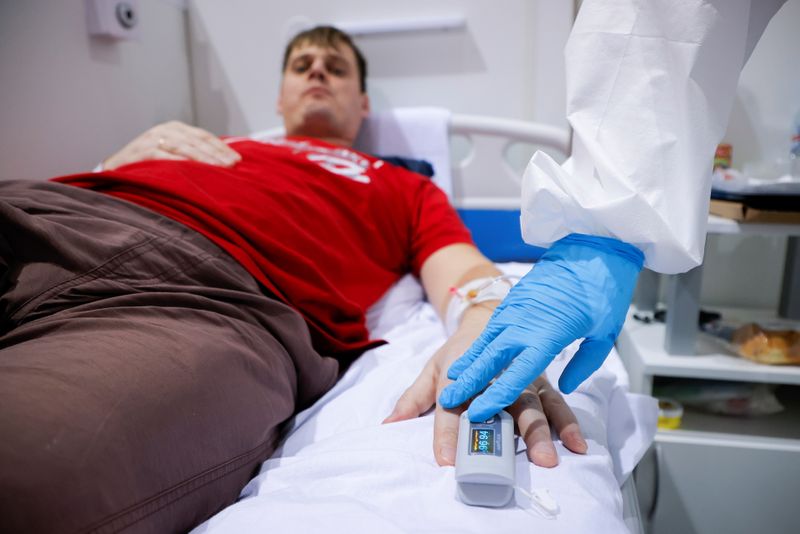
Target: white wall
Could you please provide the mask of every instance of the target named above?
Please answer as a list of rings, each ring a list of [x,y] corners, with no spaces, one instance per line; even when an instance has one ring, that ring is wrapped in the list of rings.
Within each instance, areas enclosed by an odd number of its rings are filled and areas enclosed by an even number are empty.
[[[89,38],[83,0],[0,0],[0,179],[43,178],[88,170],[141,132],[159,122],[174,118],[189,122],[193,121],[184,9],[179,1],[139,0],[140,40],[116,42]]]
[[[408,0],[401,2],[362,0],[267,2],[256,0],[194,0],[190,2],[189,19],[197,120],[199,125],[220,134],[240,134],[282,124],[275,111],[283,49],[297,18],[309,19],[315,23],[340,23],[463,14],[467,20],[466,28],[442,32],[430,31],[398,35],[375,35],[356,38],[369,63],[368,89],[374,109],[419,105],[441,105],[458,112],[537,120],[565,127],[563,48],[573,19],[572,2],[505,0],[500,3],[481,0]]]

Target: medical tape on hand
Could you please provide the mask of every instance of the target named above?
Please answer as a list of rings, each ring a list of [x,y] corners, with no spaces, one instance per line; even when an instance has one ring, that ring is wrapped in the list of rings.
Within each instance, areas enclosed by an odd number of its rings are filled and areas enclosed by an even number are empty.
[[[458,328],[465,311],[472,306],[490,300],[502,300],[506,297],[510,290],[518,281],[519,277],[507,275],[503,275],[495,277],[484,277],[471,280],[458,288],[454,287],[450,288],[451,297],[447,309],[445,319],[445,329],[448,335],[452,335]]]

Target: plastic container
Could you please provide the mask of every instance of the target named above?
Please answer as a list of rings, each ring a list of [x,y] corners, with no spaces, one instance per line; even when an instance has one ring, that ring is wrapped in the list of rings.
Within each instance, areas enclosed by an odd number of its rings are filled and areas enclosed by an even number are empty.
[[[723,169],[727,169],[731,167],[732,163],[732,145],[728,143],[722,143],[717,146],[714,158],[713,169],[716,170],[720,168]]]
[[[676,429],[680,427],[684,409],[682,405],[673,399],[667,398],[658,398],[658,408],[659,410],[657,426],[659,429],[666,430]]]
[[[742,357],[762,364],[779,365],[800,365],[800,322],[794,320],[778,319],[756,323],[718,319],[702,325],[702,330],[726,349]]]

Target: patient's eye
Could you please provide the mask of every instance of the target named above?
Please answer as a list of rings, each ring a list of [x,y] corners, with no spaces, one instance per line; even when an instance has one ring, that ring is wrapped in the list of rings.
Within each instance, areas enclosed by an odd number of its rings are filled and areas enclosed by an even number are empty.
[[[349,75],[351,68],[345,59],[336,55],[330,55],[323,58],[324,70],[333,76],[340,77],[345,77]],[[303,74],[312,68],[317,58],[311,54],[304,54],[291,60],[289,64],[289,70],[295,74]]]
[[[329,58],[326,64],[326,69],[332,74],[338,77],[346,76],[349,71],[348,66],[346,62],[340,58],[334,58]]]
[[[292,72],[297,73],[302,73],[306,71],[310,66],[312,62],[310,58],[306,57],[301,57],[294,60],[291,64],[291,68]]]

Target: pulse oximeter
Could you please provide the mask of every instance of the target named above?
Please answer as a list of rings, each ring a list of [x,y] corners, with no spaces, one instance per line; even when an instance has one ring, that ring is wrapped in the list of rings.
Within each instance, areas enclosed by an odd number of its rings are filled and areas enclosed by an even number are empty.
[[[506,411],[501,411],[496,415],[485,421],[477,423],[470,422],[465,410],[460,419],[458,441],[455,465],[455,475],[459,497],[465,504],[478,506],[499,507],[506,505],[513,498],[515,483],[515,457],[516,453],[513,418]]]

